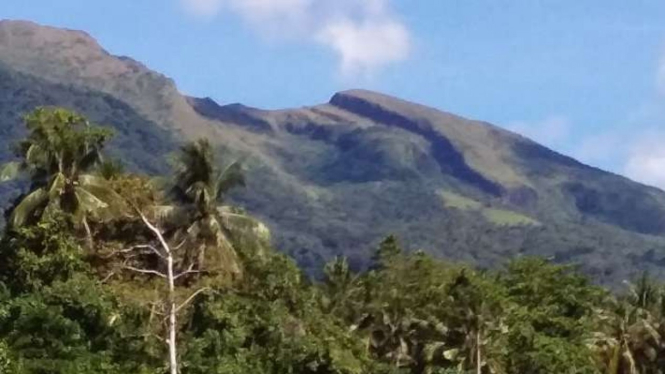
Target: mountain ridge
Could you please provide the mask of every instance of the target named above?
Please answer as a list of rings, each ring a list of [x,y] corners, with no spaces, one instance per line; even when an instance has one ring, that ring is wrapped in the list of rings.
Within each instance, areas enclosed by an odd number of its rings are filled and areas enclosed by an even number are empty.
[[[89,34],[40,26],[31,22],[0,21],[0,73],[10,78],[0,88],[0,110],[5,116],[0,122],[0,161],[10,158],[7,146],[20,136],[20,115],[36,105],[61,105],[81,112],[95,121],[115,127],[122,135],[112,150],[139,170],[162,173],[166,165],[150,166],[165,156],[183,140],[208,137],[227,159],[243,158],[247,167],[248,187],[233,194],[232,199],[265,221],[275,233],[275,246],[295,257],[304,268],[312,271],[333,256],[346,255],[357,270],[366,266],[372,248],[384,235],[397,234],[414,249],[419,248],[455,261],[467,261],[483,266],[496,266],[513,256],[535,254],[579,264],[602,282],[611,283],[646,269],[665,278],[665,192],[587,165],[502,128],[379,93],[357,89],[335,93],[327,103],[283,110],[266,110],[238,104],[217,104],[213,99],[182,96],[172,80],[127,57],[110,56]],[[149,157],[138,143],[129,141],[138,134],[153,151]]]

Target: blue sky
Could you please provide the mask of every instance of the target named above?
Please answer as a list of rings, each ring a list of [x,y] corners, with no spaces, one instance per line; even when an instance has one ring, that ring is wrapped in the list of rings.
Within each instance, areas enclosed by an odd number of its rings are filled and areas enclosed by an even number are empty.
[[[264,108],[292,107],[326,102],[335,91],[351,88],[373,89],[515,130],[583,161],[665,189],[665,1],[659,0],[314,0],[125,0],[103,1],[77,0],[6,0],[0,2],[0,18],[26,19],[49,25],[86,30],[112,53],[130,56],[173,78],[184,93],[212,97],[222,103],[237,102]]]

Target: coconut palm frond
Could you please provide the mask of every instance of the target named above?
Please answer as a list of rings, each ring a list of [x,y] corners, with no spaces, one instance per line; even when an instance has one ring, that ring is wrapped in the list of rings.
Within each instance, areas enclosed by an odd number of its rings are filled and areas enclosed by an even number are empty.
[[[223,222],[223,225],[230,231],[254,235],[261,240],[268,242],[271,240],[271,233],[267,226],[263,223],[250,215],[228,206],[220,206],[217,211]]]
[[[125,170],[124,166],[121,162],[114,160],[105,160],[99,164],[98,168],[98,172],[103,179],[107,180],[113,180],[118,178],[124,174]]]
[[[75,189],[75,195],[77,198],[80,208],[84,212],[93,212],[101,209],[105,209],[110,206],[98,196],[91,192],[87,189],[83,187],[79,187]]]
[[[215,251],[211,257],[214,258],[215,262],[212,267],[226,272],[232,274],[240,274],[241,272],[239,258],[234,245],[229,241],[228,237],[220,232],[216,236],[216,242],[214,248],[207,248],[208,254],[211,251]]]
[[[35,212],[42,208],[48,203],[49,198],[49,194],[44,188],[40,188],[27,195],[13,210],[9,221],[12,227],[22,227],[35,213]]]
[[[18,178],[21,174],[23,170],[23,166],[21,162],[10,162],[0,166],[0,183],[9,181]]]
[[[103,159],[100,148],[94,147],[92,149],[88,150],[88,152],[81,156],[78,162],[78,167],[83,170],[87,170],[97,165],[102,163]]]
[[[423,350],[423,358],[424,362],[428,363],[432,363],[439,357],[447,358],[444,356],[447,351],[445,350],[446,344],[442,342],[434,342],[426,344]],[[447,355],[450,356],[450,353]]]
[[[108,181],[103,177],[91,174],[82,174],[78,176],[78,181],[80,185],[93,186],[104,187],[108,187]]]
[[[20,172],[28,170],[34,186],[41,187],[29,195],[17,206],[12,224],[21,225],[27,222],[29,217],[40,215],[52,210],[61,210],[72,215],[77,220],[83,220],[85,216],[107,208],[121,200],[110,188],[106,180],[86,174],[103,159],[100,152],[111,133],[108,129],[92,126],[80,115],[63,109],[53,108],[39,108],[25,117],[25,123],[29,133],[25,140],[18,145],[17,152],[22,158],[21,163],[14,163],[7,167],[3,167],[0,173],[0,181]]]
[[[197,182],[202,182],[205,184],[211,184],[214,179],[213,154],[211,145],[207,140],[203,139],[196,142],[187,144],[182,147],[178,158],[175,179],[175,187],[185,191]]]
[[[632,353],[629,349],[625,349],[622,353],[622,356],[624,359],[628,364],[628,369],[627,373],[630,374],[639,374],[639,373],[635,359]]]
[[[188,255],[190,259],[196,258],[198,268],[206,268],[208,271],[217,272],[221,271],[227,273],[236,274],[240,274],[240,265],[237,253],[234,246],[229,239],[220,223],[214,218],[197,220],[187,227],[186,234],[188,238],[190,249],[196,250],[196,255]]]
[[[189,210],[183,207],[174,205],[155,205],[147,208],[146,215],[150,217],[154,220],[163,224],[172,225],[182,225],[189,221]]]
[[[48,190],[48,195],[49,199],[53,200],[57,199],[62,193],[65,187],[66,183],[66,178],[64,174],[60,173],[56,173],[51,179],[50,184],[47,186]]]
[[[185,256],[190,260],[198,259],[197,267],[202,268],[205,261],[210,269],[219,270],[234,273],[240,273],[240,263],[236,247],[261,250],[269,241],[269,230],[261,223],[245,214],[241,210],[218,206],[224,196],[232,187],[245,185],[240,162],[230,163],[220,171],[216,166],[214,149],[207,140],[202,139],[182,146],[175,160],[175,173],[170,191],[172,196],[180,207],[170,206],[161,206],[153,207],[150,213],[156,220],[169,225],[173,235],[181,239],[186,238],[184,247],[189,251],[198,251],[196,255],[189,253]]]
[[[239,161],[235,161],[229,165],[220,173],[216,183],[216,195],[217,199],[222,199],[232,188],[241,186],[245,186],[245,180],[243,174],[242,166]]]

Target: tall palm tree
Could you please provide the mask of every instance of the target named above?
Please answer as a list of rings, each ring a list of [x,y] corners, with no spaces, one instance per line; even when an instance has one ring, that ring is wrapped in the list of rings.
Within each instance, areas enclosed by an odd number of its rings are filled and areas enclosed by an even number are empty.
[[[665,372],[665,340],[662,315],[663,309],[663,293],[646,273],[635,284],[630,286],[629,294],[624,298],[617,300],[611,300],[608,309],[598,312],[598,319],[600,330],[593,336],[592,347],[596,352],[599,363],[607,373],[616,374],[661,374]]]
[[[500,373],[504,371],[503,364],[499,359],[500,355],[496,354],[497,337],[507,334],[507,328],[501,317],[502,311],[496,295],[497,291],[493,286],[494,280],[482,274],[471,275],[463,268],[453,279],[448,286],[447,292],[451,303],[450,308],[449,322],[451,331],[450,336],[455,338],[459,351],[457,359],[458,367],[466,372],[480,373]]]
[[[182,146],[176,161],[174,179],[171,193],[175,201],[175,205],[155,207],[155,213],[161,221],[171,224],[174,240],[182,243],[186,249],[183,261],[187,262],[195,269],[210,271],[222,271],[236,276],[241,272],[237,249],[238,245],[251,246],[260,251],[269,240],[271,234],[264,225],[240,209],[223,204],[225,197],[231,189],[245,184],[240,163],[234,162],[221,169],[216,167],[213,149],[208,140],[202,139]],[[205,266],[205,261],[213,261],[212,265]]]
[[[329,311],[347,322],[351,330],[365,342],[367,352],[377,359],[406,372],[421,374],[428,374],[457,362],[459,349],[450,343],[451,331],[441,312],[441,307],[448,302],[441,297],[443,289],[440,282],[443,278],[428,276],[434,273],[440,276],[440,272],[428,267],[429,262],[420,253],[412,257],[400,255],[401,251],[394,237],[389,237],[381,245],[375,257],[375,269],[362,276],[357,276],[350,272],[347,261],[339,258],[326,266],[323,290]],[[436,303],[436,307],[427,307]]]
[[[641,372],[646,374],[657,373],[662,374],[665,370],[665,358],[662,357],[665,352],[665,338],[662,324],[663,322],[663,316],[664,296],[662,288],[657,285],[653,278],[646,272],[645,272],[635,285],[631,286],[628,301],[640,317],[638,325],[632,328],[637,331],[639,338],[634,341],[634,349],[637,354],[638,367],[641,367]]]
[[[102,159],[101,151],[112,134],[109,130],[92,125],[82,116],[61,108],[38,108],[25,117],[25,124],[28,130],[28,136],[16,146],[17,161],[8,163],[0,168],[0,182],[11,180],[21,176],[27,176],[31,184],[31,192],[21,199],[13,209],[8,223],[12,227],[19,227],[29,223],[38,221],[42,216],[56,209],[72,214],[74,225],[85,228],[88,238],[92,239],[87,219],[92,215],[101,216],[118,198],[102,179],[90,173]]]
[[[339,315],[343,315],[345,320],[350,320],[354,321],[359,317],[353,314],[359,309],[356,300],[363,291],[359,281],[359,276],[354,274],[349,267],[347,259],[342,257],[338,257],[324,267],[324,280],[322,284],[322,288],[324,295],[324,305],[328,312]]]
[[[599,311],[598,317],[602,328],[595,333],[591,341],[591,346],[596,354],[599,366],[608,374],[640,374],[637,348],[643,346],[642,333],[645,327],[641,311],[622,301],[617,301],[611,310]]]

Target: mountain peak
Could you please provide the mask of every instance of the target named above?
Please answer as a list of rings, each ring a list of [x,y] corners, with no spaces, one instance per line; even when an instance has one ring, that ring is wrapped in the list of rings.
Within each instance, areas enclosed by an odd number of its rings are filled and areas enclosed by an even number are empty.
[[[86,31],[77,30],[41,25],[32,21],[20,20],[0,19],[0,30],[3,32],[7,32],[22,37],[44,37],[64,39],[73,38],[80,38],[84,39],[88,42],[94,44],[99,48],[101,48],[95,40]]]
[[[86,32],[41,25],[28,21],[2,20],[0,24],[0,62],[20,71],[59,83],[79,83],[86,84],[81,80],[119,78],[126,75],[147,70],[143,65],[129,58],[114,56],[108,52],[91,36]]]
[[[336,105],[345,100],[358,100],[383,106],[394,106],[395,104],[402,105],[418,105],[399,98],[375,91],[363,89],[351,89],[336,93],[330,100],[330,104]]]
[[[33,56],[48,51],[53,59],[67,55],[71,57],[84,57],[94,54],[109,54],[87,33],[82,31],[65,29],[40,25],[31,21],[13,20],[0,20],[0,48],[7,51],[12,50],[12,56],[2,56],[3,60],[9,58],[24,59],[28,56]]]
[[[357,110],[360,104],[368,105],[374,108],[390,109],[391,112],[398,113],[411,117],[418,118],[435,122],[442,120],[445,122],[469,122],[467,119],[457,115],[390,95],[374,91],[363,89],[352,89],[336,93],[330,100],[330,104],[349,110],[354,106]],[[483,124],[486,126],[490,124]]]
[[[163,75],[149,69],[131,58],[109,54],[92,36],[84,32],[41,25],[27,21],[2,20],[0,24],[0,64],[13,70],[58,84],[71,85],[102,92],[123,100],[155,122],[165,124],[171,114],[165,114],[164,109],[178,107],[180,111],[187,110],[187,104],[177,91],[174,82]]]
[[[351,96],[361,98],[369,99],[376,98],[374,99],[381,98],[387,98],[396,99],[389,95],[385,94],[375,91],[364,89],[349,89],[342,91],[338,92],[334,95]]]

